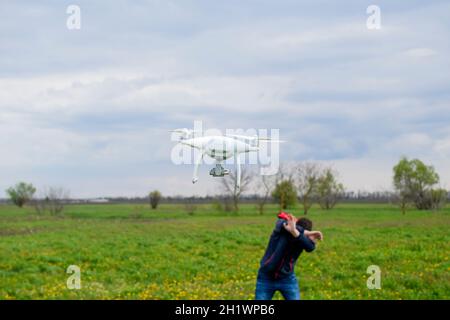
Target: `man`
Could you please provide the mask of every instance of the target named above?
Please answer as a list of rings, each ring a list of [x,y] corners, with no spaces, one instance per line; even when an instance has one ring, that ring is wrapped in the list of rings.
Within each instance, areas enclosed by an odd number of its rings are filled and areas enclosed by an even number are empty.
[[[267,249],[260,263],[260,267],[258,273],[255,295],[256,300],[271,300],[276,290],[280,291],[283,296],[286,300],[300,300],[300,292],[297,280],[294,271],[294,267],[297,260],[302,251],[311,252],[315,249],[315,244],[318,240],[322,240],[324,235],[319,231],[311,231],[312,227],[312,223],[309,219],[303,218],[297,219],[292,215],[288,214],[282,219],[278,219],[274,230],[271,235]]]

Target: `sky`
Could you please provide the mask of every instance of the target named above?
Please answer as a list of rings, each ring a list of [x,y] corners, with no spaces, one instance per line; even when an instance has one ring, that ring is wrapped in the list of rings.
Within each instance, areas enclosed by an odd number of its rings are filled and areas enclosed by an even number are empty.
[[[36,187],[63,186],[76,198],[111,196],[143,196],[156,188],[166,195],[204,195],[217,193],[217,179],[207,176],[211,165],[202,165],[199,183],[191,185],[192,165],[175,165],[170,158],[174,144],[168,130],[185,127],[192,128],[195,120],[202,121],[204,129],[279,129],[281,139],[287,141],[280,148],[280,161],[315,161],[334,167],[347,190],[384,191],[392,188],[392,168],[402,156],[418,158],[435,167],[440,176],[442,187],[450,188],[450,3],[446,1],[362,1],[236,0],[66,1],[1,1],[0,9],[0,191],[20,181],[32,182]],[[81,29],[67,29],[68,5],[80,7]],[[370,15],[365,11],[370,4],[380,7],[380,29],[368,29],[366,23]]]

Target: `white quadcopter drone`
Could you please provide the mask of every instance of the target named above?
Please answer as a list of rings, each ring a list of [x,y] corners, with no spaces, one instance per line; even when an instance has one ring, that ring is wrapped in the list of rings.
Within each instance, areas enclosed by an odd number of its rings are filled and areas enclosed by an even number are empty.
[[[234,156],[236,160],[236,183],[235,188],[240,189],[241,170],[241,166],[239,154],[243,153],[259,151],[259,141],[284,142],[280,140],[273,140],[269,138],[261,138],[257,136],[231,135],[218,135],[210,136],[194,137],[194,131],[186,128],[169,131],[180,134],[180,138],[179,143],[199,150],[200,152],[195,161],[194,173],[193,174],[192,183],[196,183],[198,180],[198,168],[205,154],[216,160],[216,164],[214,168],[211,169],[209,174],[214,177],[223,177],[231,172],[222,166],[222,162]]]

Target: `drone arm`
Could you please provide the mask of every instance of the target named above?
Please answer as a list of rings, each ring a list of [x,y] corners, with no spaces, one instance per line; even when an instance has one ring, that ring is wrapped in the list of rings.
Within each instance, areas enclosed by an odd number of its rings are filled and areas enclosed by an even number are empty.
[[[192,183],[196,183],[198,180],[198,168],[202,160],[204,154],[202,149],[201,151],[200,149],[200,153],[197,157],[195,163],[194,171],[193,176]]]
[[[241,172],[240,155],[238,154],[236,154],[236,185],[236,189],[239,190],[240,188],[241,176]]]

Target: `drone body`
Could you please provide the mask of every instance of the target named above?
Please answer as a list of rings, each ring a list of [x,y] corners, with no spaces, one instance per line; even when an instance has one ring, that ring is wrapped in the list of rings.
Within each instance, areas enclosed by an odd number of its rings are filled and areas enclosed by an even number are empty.
[[[215,167],[210,170],[210,175],[214,177],[222,177],[229,174],[229,170],[222,167],[222,163],[229,158],[235,157],[236,161],[236,188],[240,189],[241,167],[240,159],[239,155],[243,153],[259,151],[259,142],[270,140],[266,138],[260,138],[256,136],[228,135],[223,136],[217,135],[211,136],[193,137],[194,133],[192,130],[186,129],[177,129],[171,131],[181,134],[179,143],[199,150],[201,152],[195,160],[195,164],[192,182],[195,183],[198,181],[198,168],[205,155],[207,155],[217,161]]]

